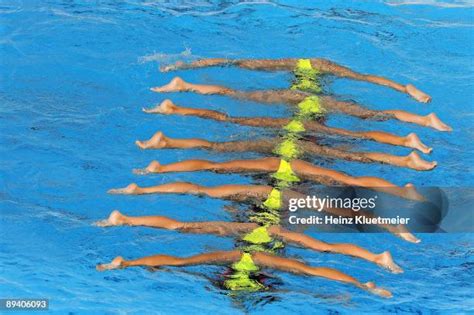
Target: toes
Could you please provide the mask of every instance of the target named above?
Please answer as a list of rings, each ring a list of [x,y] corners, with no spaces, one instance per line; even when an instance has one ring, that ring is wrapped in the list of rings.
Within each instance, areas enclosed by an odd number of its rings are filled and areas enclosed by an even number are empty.
[[[135,143],[138,147],[142,149],[146,149],[147,147],[146,143],[145,141],[141,141],[137,140],[136,142],[135,140]]]
[[[148,113],[155,113],[157,110],[156,106],[155,108],[152,108],[148,109],[143,107],[142,110],[143,112]]]
[[[135,192],[138,187],[135,183],[133,183],[124,188],[112,189],[111,189],[107,192],[110,194],[131,194]]]
[[[386,298],[392,298],[393,296],[391,292],[387,290],[382,288],[379,288],[375,287],[377,288],[370,289],[371,292],[379,296]]]

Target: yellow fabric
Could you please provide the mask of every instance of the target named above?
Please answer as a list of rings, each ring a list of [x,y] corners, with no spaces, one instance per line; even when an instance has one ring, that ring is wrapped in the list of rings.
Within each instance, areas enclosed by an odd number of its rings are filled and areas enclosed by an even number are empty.
[[[236,271],[245,272],[254,272],[259,270],[258,266],[255,265],[250,254],[248,253],[243,253],[241,259],[237,262],[232,265],[232,269]]]
[[[296,139],[292,137],[288,137],[275,148],[274,153],[287,160],[291,160],[296,158],[300,156],[301,152],[298,148],[296,143]]]
[[[301,71],[314,70],[311,63],[310,59],[299,59],[296,66],[296,70],[294,71]]]
[[[245,272],[236,272],[230,276],[230,279],[228,279],[224,282],[224,286],[228,289],[234,291],[246,291],[253,292],[263,290],[267,288],[264,285],[257,281],[250,278],[249,274]]]
[[[319,79],[320,72],[312,67],[310,59],[299,59],[295,68],[294,73],[296,78],[294,83],[291,87],[292,90],[298,90],[310,92],[318,94],[321,93],[321,88],[320,84]]]
[[[298,115],[303,117],[314,116],[318,116],[322,115],[325,111],[321,104],[320,103],[319,97],[314,95],[315,96],[311,96],[307,97],[302,101],[298,104],[299,111]]]
[[[299,182],[300,180],[296,174],[293,171],[290,163],[283,159],[282,160],[281,158],[279,167],[277,171],[278,172],[272,173],[272,177],[281,181],[289,183],[294,182]]]
[[[258,252],[263,252],[267,253],[274,254],[276,250],[284,248],[284,246],[283,242],[279,241],[274,241],[270,243],[272,244],[253,244],[242,246],[241,249],[246,252],[253,252],[251,253]]]
[[[314,94],[318,94],[322,92],[322,90],[318,83],[317,83],[313,80],[312,80],[305,78],[301,78],[303,79],[297,79],[297,83],[296,81],[290,88],[292,90],[296,90],[314,93]]]
[[[280,223],[280,219],[279,214],[272,211],[262,211],[254,214],[249,217],[250,221],[264,225],[266,224],[273,225],[277,225]]]
[[[260,226],[262,227],[255,228],[255,229],[244,236],[243,240],[253,244],[261,244],[268,243],[272,241],[272,239],[269,234],[266,226]]]
[[[250,245],[245,245],[240,247],[241,249],[242,250],[246,252],[253,252],[251,253],[258,252],[263,252],[272,253],[273,255],[274,251],[270,248],[266,248],[268,247],[264,245],[269,245],[267,244],[248,244]]]
[[[275,210],[279,210],[281,207],[282,206],[281,201],[281,197],[282,199],[281,193],[278,189],[274,188],[273,188],[268,197],[263,204],[265,208]]]
[[[305,130],[304,124],[301,121],[297,120],[293,120],[283,127],[283,128],[288,131],[292,133],[297,133],[304,132]]]

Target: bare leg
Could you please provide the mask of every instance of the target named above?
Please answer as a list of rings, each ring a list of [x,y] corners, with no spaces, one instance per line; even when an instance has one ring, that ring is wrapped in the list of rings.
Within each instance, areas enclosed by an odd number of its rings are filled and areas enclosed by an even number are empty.
[[[162,216],[146,216],[136,217],[128,216],[124,215],[117,210],[113,210],[107,219],[95,222],[95,225],[100,227],[119,226],[125,225],[130,226],[144,226],[165,229],[170,230],[174,230],[181,229],[184,225],[184,223]]]
[[[339,183],[355,186],[365,187],[404,198],[414,200],[424,200],[424,197],[419,194],[411,184],[407,184],[403,187],[400,187],[392,183],[381,178],[365,176],[361,177],[353,177],[341,172],[316,166],[307,162],[299,160],[295,160],[290,163],[296,174],[302,177],[311,179],[312,175],[317,177],[322,176],[328,177]]]
[[[261,252],[258,252],[251,255],[255,263],[260,266],[287,271],[294,273],[307,275],[321,277],[333,280],[352,284],[360,288],[383,297],[392,297],[391,293],[385,289],[376,287],[374,283],[370,282],[363,284],[356,279],[335,269],[323,267],[311,267],[297,260],[280,257]]]
[[[159,105],[151,109],[143,109],[147,113],[156,113],[170,115],[170,114],[189,115],[221,121],[225,121],[235,123],[242,125],[262,127],[281,128],[290,122],[290,119],[261,117],[230,117],[224,113],[212,110],[202,109],[197,109],[178,106],[169,100],[165,100]],[[315,121],[303,122],[306,130],[327,134],[335,134],[339,135],[372,140],[383,143],[417,149],[424,153],[430,153],[432,149],[423,144],[416,134],[412,133],[405,137],[397,136],[389,133],[378,131],[357,132],[339,128],[329,127]]]
[[[288,242],[295,243],[314,250],[322,252],[328,252],[348,255],[363,259],[374,263],[395,273],[400,273],[404,271],[399,266],[394,263],[390,253],[386,251],[380,254],[375,254],[365,249],[353,244],[345,244],[341,243],[337,244],[332,244],[323,242],[301,233],[292,232],[278,226],[273,226],[268,230],[273,236],[279,237]]]
[[[303,148],[305,153],[329,157],[351,161],[355,161],[364,163],[377,162],[389,164],[401,167],[405,167],[422,171],[433,169],[438,164],[435,162],[428,162],[420,158],[420,157],[415,151],[405,157],[396,156],[394,155],[376,152],[361,152],[347,151],[326,147],[324,147],[308,141],[300,141],[299,144]]]
[[[159,131],[153,135],[150,139],[145,141],[141,141],[137,140],[135,144],[142,149],[151,149],[174,148],[212,148],[212,143],[208,141],[200,139],[173,139],[166,137],[163,133]]]
[[[416,149],[426,154],[431,153],[432,149],[424,144],[415,133],[411,133],[404,137],[402,137],[385,132],[379,131],[353,131],[337,128],[328,127],[321,125],[318,129],[326,128],[325,133],[332,134],[343,135],[358,138],[363,138],[372,140],[380,143],[384,143],[392,145],[401,146]],[[317,124],[317,122],[310,122],[304,125],[306,126],[315,123]]]
[[[433,113],[429,114],[426,116],[421,116],[404,111],[398,110],[387,110],[383,112],[394,115],[393,116],[397,119],[401,121],[417,124],[423,126],[430,127],[437,130],[442,131],[452,131],[451,127],[445,124]]]
[[[100,264],[96,266],[97,271],[101,271],[113,269],[119,269],[136,266],[140,266],[153,267],[157,268],[163,266],[186,266],[204,264],[221,264],[232,263],[238,261],[242,255],[240,251],[218,251],[220,252],[215,252],[203,254],[182,258],[166,255],[157,255],[145,257],[133,260],[126,260],[119,256],[112,260],[112,262],[107,264]]]
[[[204,85],[194,84],[186,82],[179,77],[175,77],[171,82],[163,86],[151,88],[152,91],[160,93],[167,92],[185,92],[187,91],[192,92],[196,92],[202,94],[214,94],[231,95],[235,93],[234,91],[228,88],[220,86],[208,85]]]
[[[128,225],[126,226],[141,226],[171,230],[178,230],[185,233],[212,234],[223,236],[236,235],[247,233],[258,227],[256,223],[244,223],[215,221],[205,222],[181,222],[162,216],[142,216],[136,217],[124,215],[115,209],[106,220],[98,221],[95,225],[103,227]],[[285,241],[296,244],[321,252],[329,252],[353,256],[359,258],[372,262],[395,273],[404,272],[393,261],[389,252],[384,252],[380,254],[374,254],[362,248],[352,244],[331,244],[323,242],[301,233],[297,233],[289,231],[278,226],[272,226],[268,228],[270,234],[276,237],[281,238]]]
[[[216,111],[204,109],[197,109],[178,106],[168,99],[166,99],[159,105],[151,109],[143,109],[143,111],[147,113],[158,114],[163,114],[167,115],[174,114],[186,116],[195,116],[203,118],[208,118],[213,119],[219,121],[228,121],[230,118],[226,114]]]
[[[145,257],[133,260],[126,260],[119,256],[113,259],[111,263],[97,265],[96,269],[100,271],[138,266],[154,267],[169,266],[187,266],[203,264],[212,264],[216,265],[233,263],[239,260],[242,254],[240,251],[220,251],[192,256],[183,258],[166,255],[157,255]],[[284,258],[262,253],[252,253],[253,260],[258,266],[271,268],[294,273],[315,276],[352,284],[358,287],[383,297],[392,297],[390,292],[381,288],[377,288],[374,283],[370,282],[363,284],[354,278],[334,269],[322,267],[312,267],[293,259]]]
[[[271,172],[277,170],[281,159],[275,158],[261,158],[263,159],[247,160],[235,160],[224,162],[216,162],[205,160],[189,160],[163,165],[156,161],[152,161],[145,169],[135,169],[134,173],[139,174],[158,173],[179,172],[208,171],[232,173],[245,172]]]
[[[258,91],[246,92],[238,91],[222,86],[193,84],[186,82],[179,77],[175,77],[171,82],[163,86],[151,88],[152,91],[160,93],[169,92],[193,92],[201,94],[211,94],[226,95],[240,99],[253,101],[270,104],[281,103],[298,103],[311,94],[303,92],[290,90],[274,90]]]
[[[227,64],[232,61],[222,58],[209,58],[207,59],[203,59],[189,63],[186,63],[179,61],[174,64],[169,65],[161,67],[160,66],[160,71],[162,72],[166,72],[178,70],[192,69],[197,68],[217,66],[222,66]]]
[[[422,159],[419,154],[414,151],[409,154],[410,155],[404,156],[396,156],[383,153],[371,152],[363,153],[365,156],[375,161],[379,161],[380,162],[402,167],[405,167],[417,170],[422,171],[430,170],[437,166],[437,162],[433,161],[434,162],[429,162]]]
[[[222,152],[246,152],[250,151],[266,153],[271,153],[275,146],[275,141],[270,140],[246,141],[215,142],[199,139],[179,139],[166,137],[160,130],[149,140],[145,141],[136,141],[136,144],[143,149],[161,149],[166,148],[170,149],[195,148],[200,148]]]
[[[233,173],[240,172],[262,172],[267,173],[277,171],[280,163],[280,158],[263,158],[252,160],[236,160],[224,162],[214,162],[206,160],[191,160],[183,161],[166,165],[162,165],[155,161],[151,162],[149,166],[144,169],[136,169],[133,173],[140,174],[178,172],[200,171],[205,170],[209,171]],[[369,188],[406,198],[412,199],[414,194],[412,186],[404,187],[399,187],[383,179],[375,177],[353,177],[341,172],[316,166],[310,163],[299,160],[293,160],[291,164],[293,171],[301,178],[317,181],[323,177],[329,178],[334,182],[346,185],[350,185]]]
[[[294,58],[276,59],[233,60],[221,58],[213,58],[211,59],[204,59],[190,63],[177,62],[176,64],[163,67],[160,70],[164,72],[181,69],[190,69],[215,66],[223,66],[232,65],[247,69],[255,70],[274,71],[291,71],[295,69],[298,59]],[[389,87],[403,93],[408,94],[418,101],[425,103],[430,101],[431,97],[419,90],[411,84],[403,85],[383,77],[358,73],[348,68],[325,59],[313,58],[311,61],[313,68],[325,73],[333,74],[337,76],[376,84]]]
[[[271,186],[257,185],[225,185],[210,187],[202,186],[195,184],[183,182],[174,182],[176,183],[171,183],[148,187],[140,187],[134,183],[131,184],[124,188],[114,189],[110,189],[107,193],[114,194],[136,195],[149,194],[181,194],[204,195],[208,196],[212,198],[233,199],[246,200],[250,198],[254,198],[260,200],[266,198],[273,188]]]
[[[264,153],[272,153],[276,143],[278,143],[282,140],[276,139],[272,140],[246,141],[220,142],[211,142],[200,139],[174,139],[166,137],[162,132],[157,132],[150,140],[144,141],[135,141],[140,148],[145,149],[180,148],[202,148],[222,152],[243,152],[252,151]],[[414,152],[406,157],[401,157],[383,153],[373,152],[352,152],[321,146],[308,141],[298,141],[298,143],[305,153],[352,161],[356,161],[364,163],[375,162],[379,162],[398,166],[411,168],[417,170],[429,170],[434,168],[438,164],[435,162],[428,162],[422,159]]]
[[[440,131],[452,131],[451,127],[445,124],[433,113],[426,116],[422,116],[399,110],[386,110],[380,111],[368,109],[356,103],[339,101],[329,97],[322,97],[324,106],[331,111],[339,112],[364,119],[373,119],[386,120],[394,118],[398,120],[436,129]]]
[[[236,60],[220,58],[211,58],[207,59],[203,59],[189,63],[184,63],[179,61],[172,65],[161,67],[159,71],[165,72],[177,70],[192,69],[217,66],[228,66],[232,65],[246,69],[268,71],[292,71],[295,67],[298,59],[291,58],[277,59],[244,59]]]
[[[176,76],[169,84],[151,89],[156,92],[167,92],[190,91],[196,92],[202,94],[213,94],[228,95],[236,98],[271,104],[280,103],[297,104],[311,94],[303,92],[290,90],[280,90],[260,91],[246,92],[236,91],[222,86],[204,85],[191,84],[184,81],[180,78]],[[432,114],[424,117],[398,110],[380,111],[370,110],[352,102],[342,102],[329,97],[321,97],[324,106],[329,110],[343,113],[365,119],[369,118],[385,120],[395,118],[402,121],[413,123],[443,131],[448,131],[452,129],[442,122],[436,115]]]
[[[328,60],[320,59],[313,59],[311,60],[313,67],[325,73],[329,73],[341,77],[343,77],[361,81],[364,81],[380,85],[389,87],[400,92],[405,93],[409,95],[415,99],[420,102],[426,103],[431,101],[431,97],[423,92],[419,90],[414,86],[410,84],[404,86],[398,83],[383,77],[377,76],[358,73],[346,67],[337,64]]]
[[[96,222],[95,225],[101,227],[120,226],[124,225],[129,226],[140,226],[171,230],[177,230],[184,233],[205,234],[213,234],[221,236],[239,235],[250,232],[259,226],[255,223],[244,223],[220,221],[198,222],[182,222],[163,216],[127,216],[121,213],[117,210],[113,210],[107,219]]]

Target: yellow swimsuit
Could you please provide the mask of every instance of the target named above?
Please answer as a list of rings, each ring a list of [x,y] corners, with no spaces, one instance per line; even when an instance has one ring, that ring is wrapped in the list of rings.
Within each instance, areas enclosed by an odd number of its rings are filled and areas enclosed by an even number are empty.
[[[291,160],[298,158],[302,153],[297,144],[298,134],[305,131],[305,127],[303,121],[324,113],[324,110],[320,104],[319,99],[315,94],[306,98],[298,104],[298,112],[295,118],[282,128],[287,131],[287,134],[282,142],[275,148],[274,153],[281,157],[278,170],[271,175],[277,182],[276,187],[273,188],[267,198],[262,205],[262,210],[249,217],[250,221],[257,223],[261,225],[245,235],[242,240],[248,244],[240,249],[244,251],[240,260],[232,265],[234,272],[224,283],[225,287],[233,291],[248,291],[252,292],[267,289],[264,285],[250,277],[251,274],[259,271],[259,267],[255,265],[250,252],[268,252],[272,253],[277,249],[285,247],[283,243],[272,238],[267,229],[272,225],[277,225],[281,222],[279,212],[282,206],[282,194],[280,189],[290,186],[300,180],[291,167]],[[319,71],[313,69],[309,59],[300,59],[295,69],[296,82],[291,87],[292,90],[301,90],[320,94],[321,90],[318,79]]]
[[[319,79],[320,72],[312,67],[310,59],[299,59],[295,68],[294,73],[296,78],[294,82],[291,87],[291,90],[298,90],[312,93],[317,94],[321,93],[321,88],[320,84]]]

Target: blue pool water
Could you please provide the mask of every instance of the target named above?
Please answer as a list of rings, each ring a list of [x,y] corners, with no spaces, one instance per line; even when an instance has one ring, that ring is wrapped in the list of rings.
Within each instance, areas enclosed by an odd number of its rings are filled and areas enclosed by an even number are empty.
[[[231,220],[231,215],[222,208],[229,202],[189,196],[107,196],[108,188],[124,186],[131,182],[147,185],[180,180],[210,185],[253,182],[248,176],[195,173],[139,177],[130,173],[133,167],[145,167],[153,158],[165,163],[192,158],[224,159],[251,157],[256,154],[218,154],[196,150],[139,151],[134,144],[135,139],[146,139],[159,129],[174,137],[201,137],[213,140],[254,139],[269,131],[187,117],[145,115],[141,110],[168,97],[182,105],[216,109],[243,116],[288,116],[286,106],[267,106],[220,97],[185,94],[158,95],[149,91],[150,87],[168,82],[175,74],[157,72],[159,64],[202,57],[265,58],[315,56],[328,58],[362,72],[384,75],[399,81],[413,83],[433,96],[432,104],[423,105],[387,88],[345,80],[328,79],[327,92],[380,109],[398,108],[424,114],[434,111],[455,129],[451,134],[395,122],[370,122],[336,115],[329,118],[329,125],[357,129],[379,129],[403,135],[413,131],[435,148],[430,158],[439,161],[439,167],[430,173],[386,166],[330,161],[314,161],[356,175],[378,175],[399,184],[410,182],[420,186],[472,187],[473,139],[473,2],[397,1],[335,1],[318,3],[295,1],[238,3],[234,1],[166,3],[146,1],[1,1],[0,6],[0,189],[0,297],[49,297],[51,310],[61,314],[68,311],[107,313],[184,313],[195,307],[201,313],[351,313],[355,312],[454,313],[474,311],[472,290],[474,263],[472,256],[474,241],[472,234],[421,235],[423,242],[416,246],[383,234],[317,234],[324,241],[351,241],[377,252],[389,249],[406,273],[394,276],[365,262],[338,255],[327,255],[289,247],[285,255],[304,259],[307,263],[338,268],[365,281],[374,280],[393,291],[395,298],[385,301],[344,284],[270,271],[280,284],[273,291],[232,298],[211,283],[222,271],[222,267],[202,266],[151,273],[139,268],[98,274],[93,266],[119,255],[132,258],[159,253],[184,256],[208,251],[233,249],[233,240],[214,236],[191,235],[141,228],[100,229],[90,225],[116,208],[134,215],[159,214],[183,220]],[[241,89],[281,88],[289,86],[289,73],[260,73],[228,68],[176,72],[191,82],[222,84]],[[406,155],[410,150],[373,143],[346,141],[338,144],[360,150],[381,150]]]

